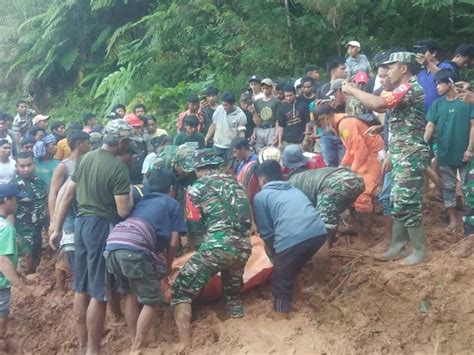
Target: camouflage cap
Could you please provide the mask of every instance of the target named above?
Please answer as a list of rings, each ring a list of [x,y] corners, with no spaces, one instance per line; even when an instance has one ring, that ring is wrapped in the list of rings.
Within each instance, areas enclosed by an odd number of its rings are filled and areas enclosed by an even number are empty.
[[[416,64],[417,62],[415,53],[409,52],[393,52],[395,53],[391,53],[389,59],[381,64],[386,64],[384,65],[392,64],[397,62],[407,64]]]
[[[188,173],[194,171],[194,165],[193,167],[194,162],[193,158],[195,153],[197,149],[197,145],[189,144],[184,144],[179,146],[173,159],[172,162],[178,164],[184,172]]]
[[[193,159],[193,167],[194,169],[210,165],[219,165],[224,163],[226,161],[221,157],[216,155],[216,152],[211,148],[206,148],[208,149],[203,149],[195,151]]]
[[[121,139],[131,138],[133,134],[133,130],[131,126],[127,122],[122,119],[111,120],[104,128],[103,133],[103,142],[106,144],[115,144],[119,143]]]
[[[103,135],[101,133],[97,132],[92,132],[89,134],[90,138],[90,143],[93,144],[98,144],[102,142]]]

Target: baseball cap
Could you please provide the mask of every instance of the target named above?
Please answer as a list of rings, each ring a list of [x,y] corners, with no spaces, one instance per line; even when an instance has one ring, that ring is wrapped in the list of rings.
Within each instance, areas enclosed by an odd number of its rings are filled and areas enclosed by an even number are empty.
[[[301,84],[302,78],[298,78],[294,83],[294,88],[297,89],[300,85],[301,87]]]
[[[0,184],[0,198],[11,197],[15,197],[21,199],[25,198],[27,197],[26,193],[22,192],[19,191],[16,185],[10,184]]]
[[[334,94],[335,91],[342,89],[343,84],[345,81],[345,79],[335,79],[331,84],[330,89],[327,93],[326,95],[328,96]]]
[[[102,142],[103,136],[101,133],[97,132],[92,132],[89,134],[90,138],[90,143],[93,144],[98,144]]]
[[[261,83],[262,85],[273,86],[274,84],[272,80],[273,79],[267,78],[266,78],[262,80]]]
[[[261,79],[256,75],[254,75],[250,77],[248,81],[249,83],[254,81],[260,83],[261,81]]]
[[[351,46],[357,47],[359,48],[361,47],[360,42],[353,40],[351,41],[349,41],[346,45],[346,47]]]
[[[292,169],[293,168],[297,168],[303,166],[308,162],[309,158],[305,156],[304,155],[302,150],[300,146],[296,144],[293,144],[286,146],[283,153],[283,165],[288,168]]]
[[[363,71],[360,71],[356,73],[353,79],[354,82],[357,83],[363,83],[367,84],[369,80],[368,74],[367,73]]]
[[[33,118],[32,122],[34,126],[35,125],[41,121],[46,120],[50,119],[49,118],[49,116],[41,115],[37,115]]]
[[[386,65],[395,63],[397,62],[405,64],[416,64],[417,62],[415,53],[409,52],[395,52],[390,54],[390,56],[388,60],[382,63]]]
[[[252,95],[250,93],[246,92],[245,92],[240,95],[240,101],[247,101],[252,100]]]
[[[103,142],[106,144],[115,144],[119,143],[123,139],[131,139],[133,132],[132,128],[127,122],[122,119],[116,119],[111,121],[104,127],[103,134]]]
[[[124,119],[127,123],[133,127],[136,127],[143,126],[144,123],[143,122],[138,116],[133,113],[128,113],[130,114],[125,115]]]

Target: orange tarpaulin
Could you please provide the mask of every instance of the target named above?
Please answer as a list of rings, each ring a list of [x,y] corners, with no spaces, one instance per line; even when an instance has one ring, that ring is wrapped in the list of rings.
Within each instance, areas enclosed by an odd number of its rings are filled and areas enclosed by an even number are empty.
[[[273,266],[266,253],[264,247],[264,242],[259,236],[251,235],[252,253],[245,267],[243,278],[244,284],[241,293],[267,281],[271,275],[273,268]],[[208,282],[202,290],[197,299],[204,301],[211,301],[219,299],[222,295],[222,291],[220,273],[219,273]],[[196,252],[190,252],[174,260],[173,265],[173,270],[170,276],[171,285],[173,283],[180,269],[191,257]]]

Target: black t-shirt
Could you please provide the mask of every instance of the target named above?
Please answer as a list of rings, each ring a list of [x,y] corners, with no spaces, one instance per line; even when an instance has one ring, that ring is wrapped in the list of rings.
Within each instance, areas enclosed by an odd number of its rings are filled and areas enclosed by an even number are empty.
[[[202,133],[205,137],[207,133],[209,128],[213,121],[212,118],[215,111],[216,110],[212,108],[209,106],[205,106],[202,111],[204,119],[204,127],[201,128],[200,133]]]
[[[142,183],[143,179],[142,171],[143,163],[147,154],[147,144],[145,140],[141,139],[135,139],[136,146],[135,153],[133,156],[133,161],[132,166],[130,170],[130,179],[133,184],[138,184]]]
[[[305,127],[309,119],[309,109],[306,103],[297,100],[294,104],[283,103],[279,110],[277,115],[279,126],[283,128],[283,140],[289,143],[296,143],[298,144],[302,142],[304,138]]]
[[[253,119],[253,115],[250,111],[242,109],[246,116],[247,120],[246,127],[245,136],[248,140],[251,137],[255,127],[255,124]]]
[[[308,108],[309,110],[309,105],[316,100],[316,95],[315,95],[311,98],[306,98],[303,94],[296,99],[306,105]]]
[[[331,83],[329,82],[325,82],[327,83],[322,84],[316,94],[316,98],[322,100],[329,99],[329,96],[326,94],[330,91]],[[345,113],[345,104],[341,104],[335,108],[335,112],[338,113]]]

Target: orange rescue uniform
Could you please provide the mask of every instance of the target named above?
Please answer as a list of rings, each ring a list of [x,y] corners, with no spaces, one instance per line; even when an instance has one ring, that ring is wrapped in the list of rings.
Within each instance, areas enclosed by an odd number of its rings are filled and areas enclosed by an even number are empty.
[[[364,133],[369,127],[369,125],[356,117],[345,114],[335,114],[333,122],[333,127],[341,139],[346,149],[346,151],[341,163],[342,166],[348,166],[355,173],[359,174],[364,178],[365,186],[365,190],[354,203],[355,210],[362,213],[373,212],[373,205],[372,200],[376,191],[382,180],[382,164],[379,160],[378,155],[380,151],[384,149],[383,139],[378,135],[364,135]]]

